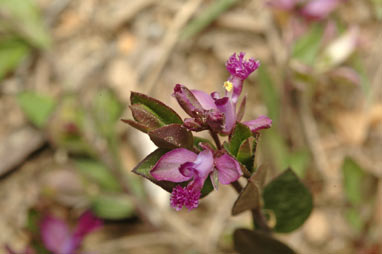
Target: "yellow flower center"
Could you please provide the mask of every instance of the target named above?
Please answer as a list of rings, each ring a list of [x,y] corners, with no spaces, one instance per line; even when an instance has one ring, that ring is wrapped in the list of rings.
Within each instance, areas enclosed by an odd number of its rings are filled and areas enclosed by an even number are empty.
[[[228,81],[225,81],[223,85],[225,89],[229,92],[232,90],[233,86],[232,82]]]

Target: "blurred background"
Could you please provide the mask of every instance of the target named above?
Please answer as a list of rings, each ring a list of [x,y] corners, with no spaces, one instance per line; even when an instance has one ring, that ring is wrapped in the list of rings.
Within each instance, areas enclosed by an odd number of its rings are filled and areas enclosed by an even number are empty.
[[[104,221],[104,226],[86,237],[83,243],[82,253],[233,253],[232,232],[236,227],[251,227],[251,216],[247,212],[233,218],[230,213],[236,194],[229,186],[223,186],[202,200],[198,210],[177,212],[169,207],[168,194],[130,172],[140,160],[156,148],[147,137],[119,120],[130,117],[128,110],[130,91],[146,93],[164,102],[185,117],[171,94],[175,84],[180,83],[194,89],[201,89],[207,92],[222,91],[222,85],[229,75],[223,64],[233,52],[242,52],[261,61],[261,67],[245,82],[244,93],[248,94],[246,120],[265,114],[273,119],[273,127],[263,132],[257,153],[256,164],[267,164],[270,170],[269,179],[288,167],[293,169],[313,193],[315,208],[306,223],[294,233],[276,235],[299,253],[382,254],[382,22],[382,0],[316,0],[312,1],[188,0],[0,0],[0,253],[23,253],[28,248],[48,253],[41,244],[39,222],[43,216],[50,214],[60,218],[70,225],[75,225],[80,215],[89,209]]]

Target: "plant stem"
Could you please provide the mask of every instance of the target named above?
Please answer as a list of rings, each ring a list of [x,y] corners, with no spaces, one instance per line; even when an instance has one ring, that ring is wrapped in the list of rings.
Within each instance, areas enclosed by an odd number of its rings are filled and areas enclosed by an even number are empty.
[[[217,134],[215,133],[210,129],[209,132],[210,130],[210,135],[211,135],[216,145],[218,150],[222,149],[222,146],[219,138]]]
[[[233,182],[232,181],[231,185],[236,191],[239,195],[240,193],[241,192],[243,188],[239,182],[237,181]]]
[[[268,226],[267,221],[260,208],[256,208],[256,209],[251,210],[252,216],[253,221],[255,226],[259,228],[259,230],[263,231],[266,233],[271,233],[271,228]]]

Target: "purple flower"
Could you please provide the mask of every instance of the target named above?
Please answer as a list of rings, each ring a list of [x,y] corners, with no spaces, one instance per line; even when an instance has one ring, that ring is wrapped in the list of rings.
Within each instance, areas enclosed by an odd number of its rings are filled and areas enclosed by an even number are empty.
[[[310,1],[302,8],[301,13],[306,18],[314,20],[318,20],[326,18],[334,9],[336,9],[339,4],[342,0],[314,0]]]
[[[244,122],[242,123],[248,126],[253,133],[257,132],[262,129],[270,128],[272,124],[272,120],[266,116],[263,115],[257,118],[257,119]]]
[[[211,150],[207,148],[198,154],[183,148],[175,149],[163,155],[154,167],[150,172],[155,179],[161,181],[163,180],[178,183],[190,181],[186,187],[179,185],[173,188],[170,200],[170,205],[178,211],[184,206],[188,209],[191,210],[198,206],[202,188],[208,176],[209,176],[215,169],[218,175],[218,180],[223,184],[228,184],[238,179],[242,174],[239,163],[233,158],[225,153],[215,159]]]
[[[79,247],[84,237],[91,232],[99,228],[103,223],[90,212],[85,212],[80,218],[76,227],[72,233],[68,225],[62,220],[49,215],[44,217],[41,223],[41,234],[42,240],[46,248],[50,251],[55,254],[74,254]]]
[[[226,69],[230,72],[231,76],[229,77],[228,81],[232,83],[233,89],[231,98],[235,106],[237,102],[242,90],[243,82],[246,78],[260,66],[260,62],[252,58],[248,59],[249,60],[244,60],[245,53],[240,52],[238,56],[234,53],[226,62]],[[230,88],[226,90],[231,90]]]

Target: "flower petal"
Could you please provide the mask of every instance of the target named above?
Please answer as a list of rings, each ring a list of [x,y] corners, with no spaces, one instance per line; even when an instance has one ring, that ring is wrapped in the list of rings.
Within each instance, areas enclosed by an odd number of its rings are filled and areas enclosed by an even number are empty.
[[[224,127],[223,132],[226,133],[230,133],[236,122],[236,117],[235,108],[231,100],[227,97],[223,97],[223,98],[216,100],[215,99],[215,103],[219,111],[224,113],[225,119]]]
[[[182,175],[186,176],[187,177],[192,177],[192,181],[189,184],[189,186],[192,190],[201,192],[200,191],[203,186],[205,181],[210,173],[213,171],[214,160],[212,152],[208,149],[206,149],[199,153],[195,161],[193,162],[187,162],[182,165],[179,169]]]
[[[197,90],[191,90],[191,91],[196,98],[205,110],[216,109],[216,106],[212,97],[208,94],[203,91]]]
[[[316,20],[326,18],[338,5],[342,0],[312,0],[307,3],[304,7],[301,12],[305,17]]]
[[[59,219],[55,218],[51,216],[44,217],[40,226],[41,230],[41,234],[42,240],[46,248],[51,251],[55,254],[70,254],[74,252],[75,246],[74,242],[72,238],[72,235],[67,224],[63,221]]]
[[[101,227],[103,223],[102,222],[99,218],[95,217],[90,211],[87,211],[80,217],[77,225],[74,231],[74,237],[76,245],[78,246],[84,237],[88,234],[97,229]]]
[[[272,124],[272,120],[266,116],[263,115],[257,118],[257,119],[244,122],[242,123],[248,126],[252,132],[256,132],[262,129],[270,128]]]
[[[187,162],[191,162],[195,161],[198,156],[197,154],[186,149],[182,148],[178,148],[171,151],[163,155],[159,160],[154,167],[150,172],[155,179],[160,181],[164,180],[174,182],[183,182],[191,179],[191,177],[187,177],[181,174],[178,168],[183,164]]]
[[[218,178],[220,183],[224,184],[228,184],[235,181],[242,175],[242,171],[241,170],[240,165],[234,158],[229,155],[225,153],[221,156],[217,158],[215,158],[215,165],[218,172]]]
[[[198,117],[204,110],[202,106],[191,91],[186,87],[180,84],[178,84],[174,87],[174,91],[173,95],[177,100],[179,104],[183,109],[186,113],[192,117]]]

